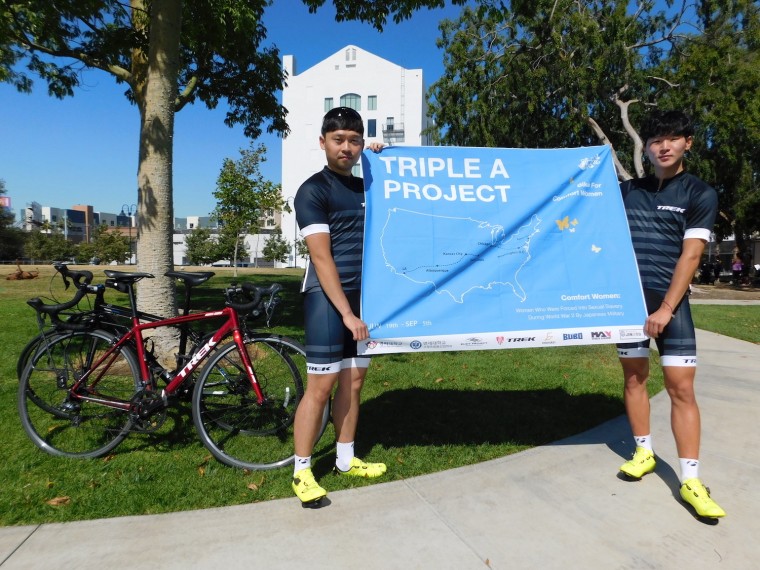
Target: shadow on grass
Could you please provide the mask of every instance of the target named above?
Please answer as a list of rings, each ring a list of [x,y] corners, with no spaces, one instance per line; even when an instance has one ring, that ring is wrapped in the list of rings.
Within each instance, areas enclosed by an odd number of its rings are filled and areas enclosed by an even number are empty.
[[[509,444],[521,446],[544,445],[590,429],[625,412],[620,399],[598,394],[571,395],[561,389],[518,391],[436,390],[420,388],[387,391],[363,403],[357,440],[358,454],[377,444],[387,448],[411,445],[448,445]]]

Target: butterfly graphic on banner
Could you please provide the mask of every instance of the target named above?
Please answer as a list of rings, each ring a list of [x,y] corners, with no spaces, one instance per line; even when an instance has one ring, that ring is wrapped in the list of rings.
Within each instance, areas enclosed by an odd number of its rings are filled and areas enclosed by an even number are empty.
[[[571,232],[575,232],[575,227],[579,223],[577,219],[569,220],[569,216],[565,216],[562,220],[555,220],[556,223],[560,231],[567,229]],[[572,225],[574,227],[569,227]]]

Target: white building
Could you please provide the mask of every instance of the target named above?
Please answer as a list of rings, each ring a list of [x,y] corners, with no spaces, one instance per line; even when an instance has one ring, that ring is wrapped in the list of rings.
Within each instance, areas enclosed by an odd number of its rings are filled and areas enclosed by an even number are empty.
[[[428,124],[422,69],[406,69],[355,46],[349,45],[301,73],[297,73],[295,58],[291,54],[283,57],[283,66],[287,76],[287,85],[283,91],[283,105],[288,111],[287,120],[291,133],[282,141],[282,197],[292,206],[295,194],[302,182],[325,166],[324,152],[320,149],[319,140],[322,118],[327,111],[338,106],[352,107],[361,114],[365,124],[365,139],[369,142],[378,140],[388,143],[413,146],[429,144],[423,133]],[[283,213],[282,224],[283,237],[292,242],[299,238],[294,214]],[[297,258],[294,264],[303,266],[303,259]]]

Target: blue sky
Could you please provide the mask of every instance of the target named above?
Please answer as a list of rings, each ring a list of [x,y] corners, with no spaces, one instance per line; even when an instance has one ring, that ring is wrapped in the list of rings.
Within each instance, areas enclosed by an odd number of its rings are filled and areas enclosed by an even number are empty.
[[[129,104],[123,95],[124,90],[106,72],[90,71],[84,75],[82,86],[72,98],[61,100],[48,96],[45,82],[36,79],[33,94],[19,94],[8,84],[0,83],[0,179],[4,180],[15,214],[30,201],[57,207],[70,207],[76,204],[90,204],[98,211],[118,213],[122,207],[136,202],[139,119],[137,108]],[[411,20],[398,25],[390,24],[382,35],[367,25],[350,22],[335,23],[331,2],[314,15],[298,0],[276,0],[264,15],[269,41],[277,45],[282,55],[295,55],[298,74],[350,43],[406,68],[423,69],[426,86],[432,84],[443,73],[442,54],[435,45],[439,20],[457,17],[460,7],[418,11]],[[239,157],[239,150],[250,146],[240,127],[229,128],[223,124],[224,113],[221,107],[212,111],[197,103],[176,114],[174,158],[174,204],[176,216],[207,215],[214,207],[213,191],[223,159]],[[258,140],[268,147],[268,159],[261,169],[265,177],[279,184],[281,175],[280,138],[264,135]]]

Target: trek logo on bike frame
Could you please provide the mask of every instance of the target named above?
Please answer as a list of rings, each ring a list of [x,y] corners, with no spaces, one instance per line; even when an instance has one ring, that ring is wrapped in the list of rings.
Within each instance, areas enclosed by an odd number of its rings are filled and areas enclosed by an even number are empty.
[[[175,378],[178,377],[184,380],[187,375],[195,369],[198,364],[219,342],[214,342],[213,337],[200,349],[196,352],[188,363],[180,370]]]

